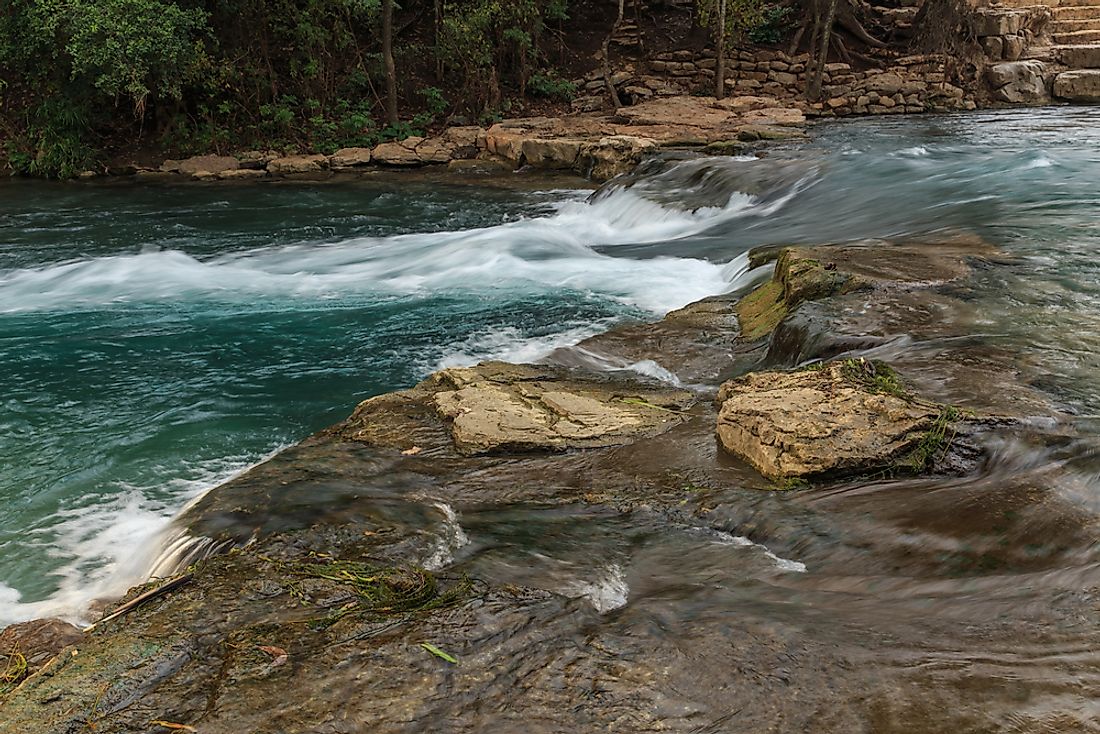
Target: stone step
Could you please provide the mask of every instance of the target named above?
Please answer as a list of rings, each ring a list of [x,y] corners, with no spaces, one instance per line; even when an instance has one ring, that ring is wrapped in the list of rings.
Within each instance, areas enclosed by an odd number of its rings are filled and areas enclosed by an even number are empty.
[[[1090,30],[1100,30],[1100,17],[1092,19],[1057,20],[1052,24],[1051,29],[1052,33],[1056,34]]]
[[[1081,103],[1100,103],[1100,70],[1079,70],[1064,72],[1055,77],[1053,88],[1054,96],[1060,99]]]
[[[1053,38],[1054,42],[1059,45],[1077,45],[1094,44],[1100,42],[1100,30],[1084,30],[1067,33],[1054,33]]]
[[[991,5],[992,8],[1026,8],[1040,6],[1044,6],[1053,8],[1059,6],[1060,0],[998,0]],[[1079,4],[1083,0],[1072,0],[1075,4]]]
[[[1066,46],[1054,47],[1055,54],[1065,66],[1079,69],[1100,68],[1100,45],[1079,45],[1077,46]]]
[[[1020,60],[1037,60],[1046,63],[1062,63],[1057,50],[1061,47],[1045,46],[1035,44],[1028,46],[1025,53]]]
[[[1096,6],[1088,6],[1074,5],[1072,6],[1063,6],[1052,9],[1056,21],[1087,19],[1095,19],[1100,18],[1100,5]]]

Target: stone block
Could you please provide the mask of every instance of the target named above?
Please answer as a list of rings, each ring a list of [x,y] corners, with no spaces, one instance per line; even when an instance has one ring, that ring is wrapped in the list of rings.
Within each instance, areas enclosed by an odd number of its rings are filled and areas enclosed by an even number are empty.
[[[1100,69],[1087,69],[1063,72],[1054,79],[1054,96],[1060,99],[1082,103],[1100,103]]]

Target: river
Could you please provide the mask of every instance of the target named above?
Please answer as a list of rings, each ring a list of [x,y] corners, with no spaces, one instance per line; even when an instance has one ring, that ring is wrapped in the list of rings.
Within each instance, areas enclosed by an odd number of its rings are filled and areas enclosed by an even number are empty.
[[[520,186],[492,187],[394,176],[339,185],[154,186],[15,183],[0,186],[0,578],[0,625],[47,614],[79,619],[90,600],[119,593],[147,573],[171,518],[206,490],[348,414],[359,400],[413,383],[435,369],[489,358],[528,361],[624,322],[647,319],[746,282],[744,253],[759,245],[836,243],[962,232],[980,235],[1016,260],[1013,267],[981,271],[974,279],[972,334],[1028,363],[1036,386],[1087,436],[1100,422],[1100,109],[1049,109],[875,119],[818,125],[808,142],[777,146],[761,158],[695,159],[654,168],[592,198],[586,188],[545,188],[519,174]],[[536,518],[516,510],[469,517],[466,532],[531,547],[532,557],[559,559],[512,572],[511,580],[587,595],[601,612],[688,582],[706,584],[746,540],[734,534],[715,543],[569,516]],[[1056,461],[1073,464],[1073,501],[1094,520],[1100,512],[1100,470],[1087,445]],[[761,547],[758,562],[781,573],[812,577],[823,549],[788,543],[779,555]],[[1096,581],[1097,546],[1069,547],[1045,573]],[[838,592],[858,582],[828,577],[798,597],[811,612],[830,614]],[[779,604],[750,586],[707,595],[707,604]],[[943,589],[926,579],[898,595],[934,608]],[[490,549],[472,565],[484,575],[498,575]],[[697,599],[693,613],[706,620],[712,613]],[[641,544],[650,549],[639,560],[627,550]],[[603,558],[585,572],[580,558]],[[783,513],[787,505],[768,503],[764,511]],[[776,527],[803,520],[769,518]]]

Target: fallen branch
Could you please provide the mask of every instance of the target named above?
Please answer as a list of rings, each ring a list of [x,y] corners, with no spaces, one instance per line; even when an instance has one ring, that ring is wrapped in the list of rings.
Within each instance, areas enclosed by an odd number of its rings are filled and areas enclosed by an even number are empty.
[[[85,633],[93,631],[97,626],[113,620],[126,614],[148,601],[161,597],[185,585],[194,579],[192,574],[186,574],[170,580],[158,587],[144,592],[133,599],[123,604],[106,616],[84,629]]]

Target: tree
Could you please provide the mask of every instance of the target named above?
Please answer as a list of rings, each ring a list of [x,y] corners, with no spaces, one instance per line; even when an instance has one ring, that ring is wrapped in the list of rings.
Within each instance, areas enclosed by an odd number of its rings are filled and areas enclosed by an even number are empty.
[[[717,21],[716,64],[715,95],[719,100],[725,97],[726,53],[727,5],[727,0],[717,0]]]
[[[382,49],[385,72],[386,93],[385,104],[387,123],[392,126],[396,126],[399,122],[398,112],[396,68],[393,53],[393,0],[382,0]]]
[[[717,59],[716,63],[715,96],[721,98],[725,95],[726,56],[731,44],[740,42],[755,29],[759,28],[764,21],[764,14],[767,0],[696,0],[696,12],[700,27],[711,29],[715,42]]]
[[[824,18],[818,17],[818,21],[815,25],[815,40],[820,36],[820,47],[816,58],[813,73],[809,78],[806,96],[811,100],[816,100],[820,98],[825,64],[827,59],[829,46],[832,35],[832,29],[835,22],[838,0],[828,0],[828,4],[825,10]]]
[[[602,56],[605,86],[613,106],[616,110],[622,105],[612,80],[610,57],[610,48],[612,40],[618,32],[624,20],[625,8],[625,0],[618,0],[617,17],[603,43]]]

